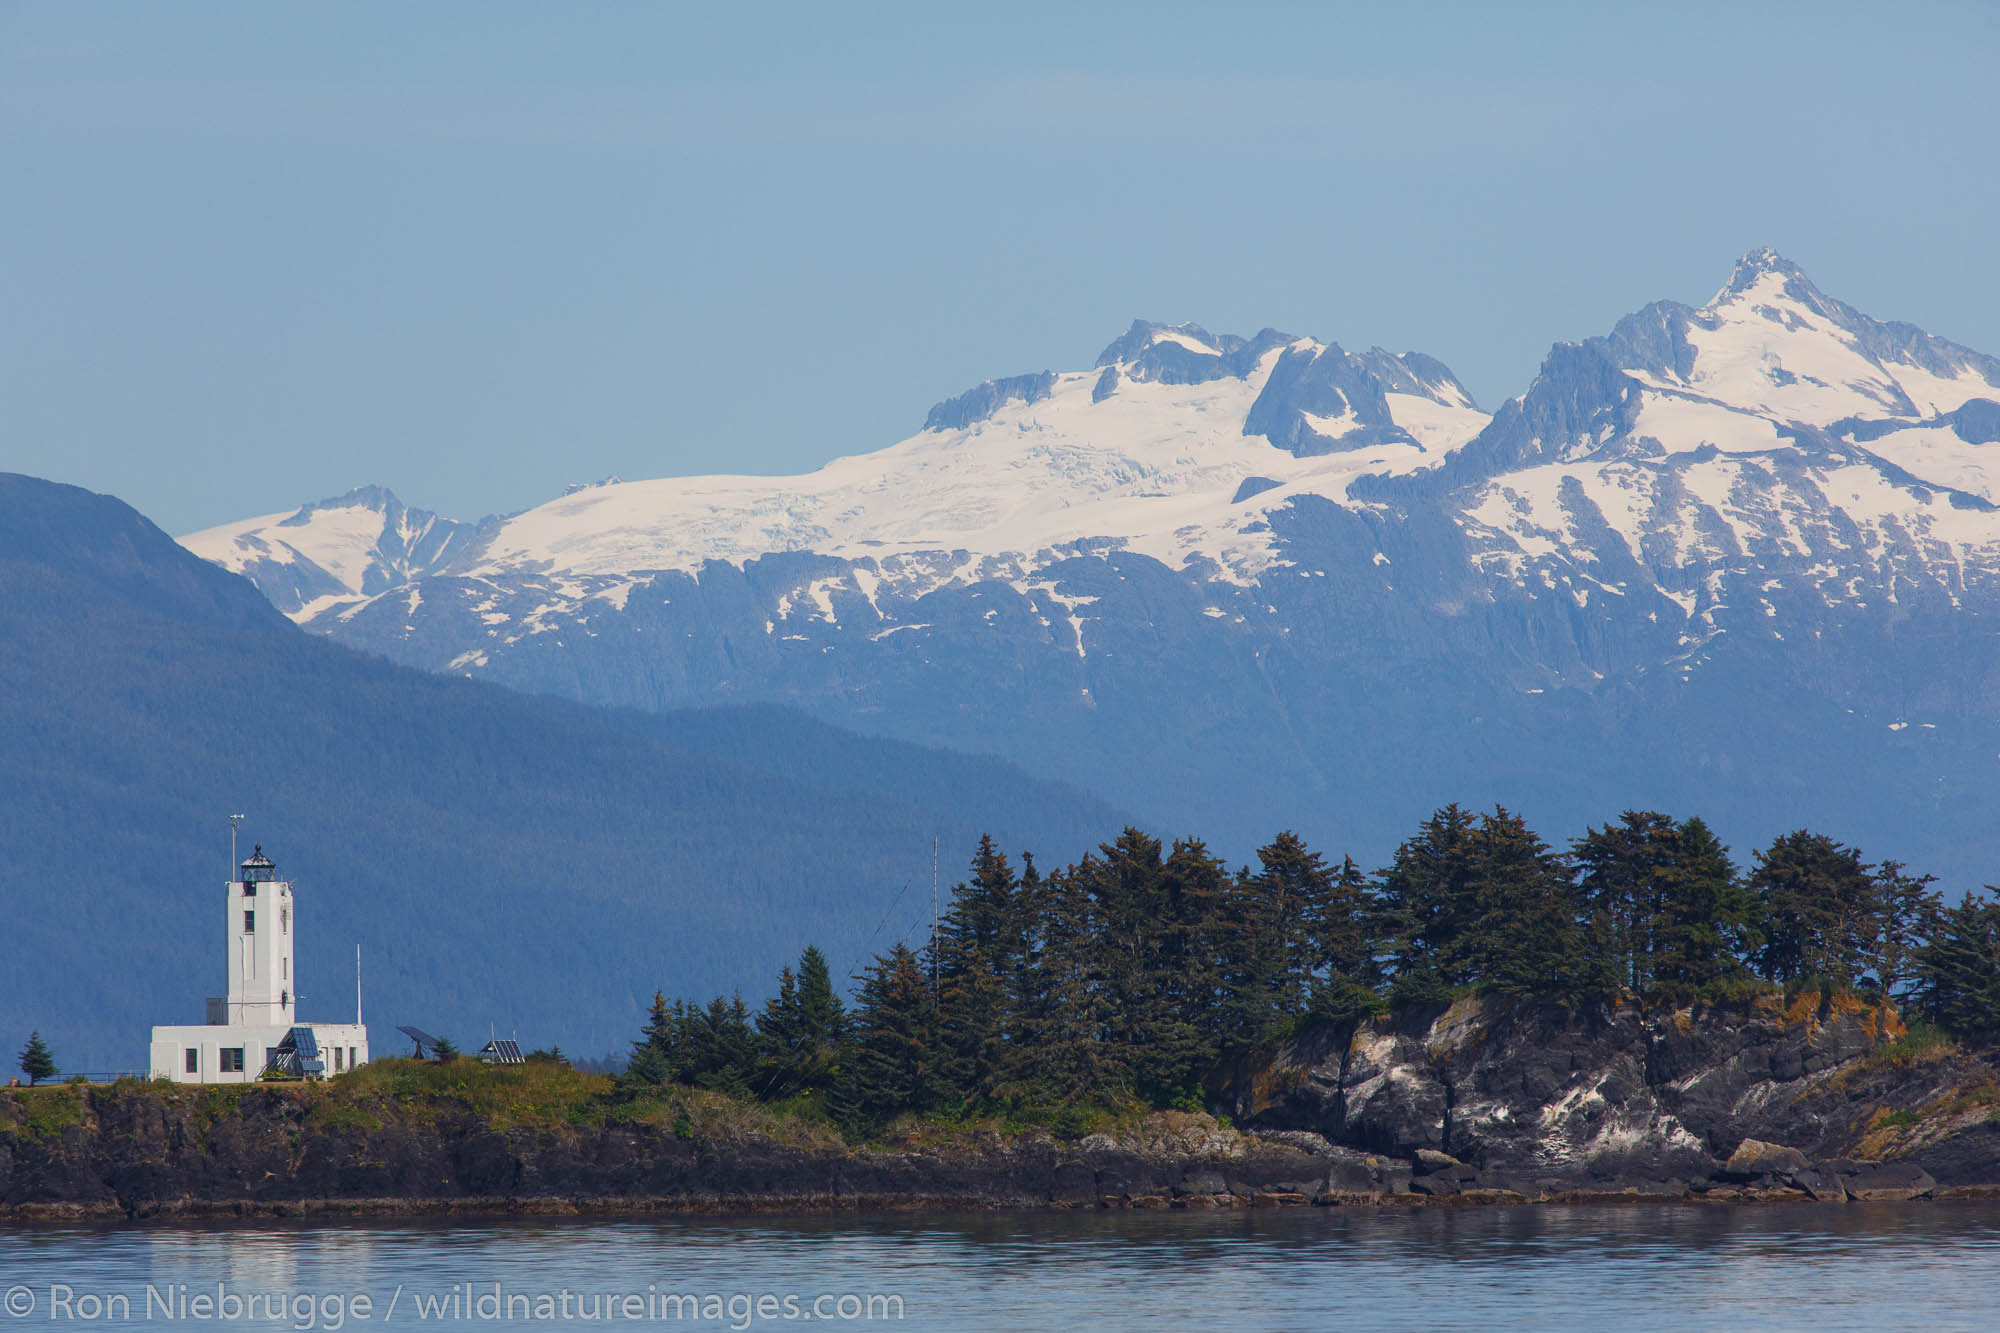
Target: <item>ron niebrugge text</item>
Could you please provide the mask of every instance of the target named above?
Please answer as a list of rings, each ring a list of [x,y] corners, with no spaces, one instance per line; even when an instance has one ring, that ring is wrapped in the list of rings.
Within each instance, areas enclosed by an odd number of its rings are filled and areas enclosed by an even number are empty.
[[[760,1322],[894,1322],[904,1319],[904,1298],[892,1293],[690,1292],[649,1284],[642,1290],[510,1289],[500,1282],[468,1282],[420,1291],[401,1283],[385,1295],[364,1291],[289,1291],[219,1282],[208,1284],[170,1282],[147,1285],[138,1291],[85,1289],[58,1282],[39,1288],[17,1282],[0,1295],[0,1311],[11,1318],[38,1322],[117,1323],[132,1321],[202,1324],[279,1324],[297,1330],[341,1330],[351,1323],[527,1321],[580,1321],[645,1323],[704,1322],[741,1330]]]

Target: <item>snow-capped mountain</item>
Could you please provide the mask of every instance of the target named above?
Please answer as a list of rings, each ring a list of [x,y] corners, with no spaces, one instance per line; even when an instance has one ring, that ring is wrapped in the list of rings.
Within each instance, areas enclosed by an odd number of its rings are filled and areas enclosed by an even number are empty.
[[[218,527],[183,539],[191,549],[260,583],[291,615],[330,628],[382,594],[438,573],[502,584],[527,578],[572,608],[591,598],[621,599],[633,585],[663,571],[696,571],[712,559],[738,564],[775,552],[811,552],[854,561],[868,592],[883,584],[905,596],[1001,574],[1022,577],[1083,547],[1110,545],[1246,583],[1277,558],[1266,515],[1300,493],[1344,496],[1347,482],[1367,473],[1394,475],[1435,467],[1488,422],[1444,366],[1423,356],[1349,355],[1336,346],[1266,331],[1253,340],[1138,322],[1089,371],[992,380],[933,408],[923,432],[877,453],[836,460],[808,476],[676,478],[579,486],[543,506],[475,528],[404,507],[385,489],[369,486],[297,511]]]
[[[1138,321],[1089,368],[992,380],[935,407],[912,438],[801,476],[609,481],[474,528],[416,512],[373,490],[184,538],[198,554],[250,576],[302,624],[398,659],[590,700],[655,708],[716,699],[782,698],[848,724],[1001,753],[1090,782],[1119,802],[1248,839],[1283,825],[1344,827],[1366,841],[1451,796],[1542,802],[1573,824],[1611,814],[1605,796],[1709,810],[1705,794],[1747,783],[1745,817],[1807,821],[1830,803],[1879,815],[1892,838],[1989,790],[2000,764],[1987,730],[2000,716],[2000,361],[1832,300],[1775,252],[1753,251],[1707,305],[1651,304],[1601,337],[1553,348],[1532,386],[1488,417],[1440,362],[1264,331],[1249,338]],[[1859,764],[1924,796],[1828,786]]]
[[[1554,348],[1534,385],[1446,467],[1417,483],[1372,480],[1360,493],[1373,500],[1444,498],[1471,546],[1473,564],[1498,583],[1562,590],[1577,601],[1657,593],[1678,609],[1645,608],[1681,625],[1680,646],[1692,649],[1720,632],[1733,606],[1743,629],[1777,638],[1804,627],[1787,596],[1828,612],[1931,598],[1951,606],[1993,599],[2000,558],[2000,361],[1900,324],[1882,324],[1819,292],[1798,269],[1770,250],[1748,254],[1716,298],[1698,310],[1662,301],[1622,320],[1608,337]]]
[[[475,535],[478,527],[406,507],[393,493],[380,486],[361,486],[339,497],[308,504],[295,511],[252,518],[211,529],[183,541],[193,551],[251,579],[287,615],[305,622],[329,604],[350,605],[357,598],[372,596],[445,567]]]

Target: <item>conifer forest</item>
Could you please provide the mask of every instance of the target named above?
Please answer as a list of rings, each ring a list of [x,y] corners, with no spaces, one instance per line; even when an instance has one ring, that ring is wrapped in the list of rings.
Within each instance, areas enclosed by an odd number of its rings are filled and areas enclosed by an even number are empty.
[[[953,888],[929,940],[895,944],[864,969],[845,999],[820,950],[808,947],[755,1011],[740,995],[701,1002],[658,995],[619,1084],[632,1095],[673,1082],[788,1106],[864,1133],[898,1117],[998,1110],[1059,1119],[1082,1108],[1127,1105],[1196,1109],[1218,1105],[1244,1064],[1312,1024],[1351,1024],[1369,1015],[1443,1005],[1474,991],[1556,1005],[1603,1004],[1624,996],[1683,1005],[1761,990],[1833,989],[1885,1000],[1963,1040],[1985,1043],[2000,1034],[2000,904],[1975,895],[1947,905],[1927,877],[1807,829],[1782,835],[1740,867],[1702,820],[1632,810],[1556,849],[1505,808],[1479,814],[1451,804],[1431,814],[1377,871],[1324,856],[1287,831],[1259,849],[1255,865],[1230,869],[1194,837],[1168,843],[1132,827],[1068,867],[1047,871],[983,838],[966,879]]]

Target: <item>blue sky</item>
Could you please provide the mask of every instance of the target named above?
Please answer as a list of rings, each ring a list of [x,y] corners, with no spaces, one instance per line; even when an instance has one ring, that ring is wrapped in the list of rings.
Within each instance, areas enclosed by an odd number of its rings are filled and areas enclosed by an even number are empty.
[[[895,441],[919,426],[929,404],[989,376],[1085,365],[1136,316],[1252,333],[1260,326],[1441,356],[1489,407],[1524,388],[1551,341],[1591,336],[1650,299],[1705,300],[1745,249],[1772,244],[1860,308],[2000,354],[1998,7],[1987,4],[1835,5],[983,5],[0,5],[0,466],[115,492],[176,533],[372,483],[461,518],[528,507],[578,480],[718,471],[789,472]]]

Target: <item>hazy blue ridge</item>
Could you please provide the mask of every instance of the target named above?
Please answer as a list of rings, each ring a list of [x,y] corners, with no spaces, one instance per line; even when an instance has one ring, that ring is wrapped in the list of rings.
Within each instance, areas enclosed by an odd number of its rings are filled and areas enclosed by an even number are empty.
[[[10,946],[0,958],[0,1036],[16,1045],[38,1027],[68,1071],[140,1066],[152,1023],[201,1021],[203,997],[224,988],[219,896],[228,861],[227,814],[249,813],[249,830],[298,887],[300,1014],[339,1019],[353,1013],[353,946],[363,946],[367,1016],[381,1050],[398,1022],[484,1041],[486,1027],[592,1054],[628,1041],[655,987],[702,996],[739,986],[761,995],[774,962],[820,941],[842,974],[928,917],[931,836],[938,835],[947,883],[989,827],[1008,847],[1071,859],[1125,821],[1109,805],[996,760],[859,737],[776,706],[662,717],[606,711],[401,667],[296,630],[245,581],[204,564],[116,499],[11,475],[0,479],[0,848]]]

